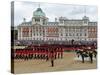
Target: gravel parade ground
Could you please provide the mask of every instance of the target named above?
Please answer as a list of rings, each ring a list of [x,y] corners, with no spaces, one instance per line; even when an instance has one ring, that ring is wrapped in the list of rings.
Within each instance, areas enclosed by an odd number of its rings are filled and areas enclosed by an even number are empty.
[[[24,60],[19,59],[21,60],[16,60],[15,58],[14,65],[15,73],[19,74],[20,73],[30,73],[45,72],[60,71],[76,70],[83,70],[92,69],[96,69],[97,67],[97,60],[94,60],[93,63],[90,63],[90,61],[85,61],[85,63],[81,63],[83,62],[80,60],[76,60],[76,58],[75,60],[76,56],[74,52],[64,52],[64,56],[62,60],[61,58],[59,59],[55,59],[54,62],[54,67],[51,67],[51,61],[50,60],[48,61],[41,59],[34,59],[26,61]]]

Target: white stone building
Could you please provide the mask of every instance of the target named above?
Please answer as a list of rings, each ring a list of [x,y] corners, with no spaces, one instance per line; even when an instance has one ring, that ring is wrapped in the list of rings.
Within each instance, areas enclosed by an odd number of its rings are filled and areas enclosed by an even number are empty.
[[[72,40],[79,41],[88,41],[88,25],[90,25],[90,23],[89,18],[85,16],[81,19],[68,19],[65,17],[61,17],[57,18],[59,19],[55,18],[55,22],[48,22],[48,19],[45,14],[42,10],[41,8],[37,8],[37,10],[33,12],[33,16],[31,21],[30,22],[26,22],[24,18],[24,21],[20,24],[18,26],[18,40],[33,40],[42,41],[40,40],[47,41],[68,41]],[[96,24],[98,23],[94,23]],[[96,26],[98,25],[94,25]],[[96,37],[95,39],[97,39]]]

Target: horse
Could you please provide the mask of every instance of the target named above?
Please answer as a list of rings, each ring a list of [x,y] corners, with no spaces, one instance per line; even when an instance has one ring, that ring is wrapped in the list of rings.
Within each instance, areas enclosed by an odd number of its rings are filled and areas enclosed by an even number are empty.
[[[78,58],[81,56],[82,61],[84,64],[84,59],[90,60],[91,64],[93,61],[93,55],[96,59],[97,53],[97,51],[90,49],[92,50],[84,49],[80,49],[75,51]]]

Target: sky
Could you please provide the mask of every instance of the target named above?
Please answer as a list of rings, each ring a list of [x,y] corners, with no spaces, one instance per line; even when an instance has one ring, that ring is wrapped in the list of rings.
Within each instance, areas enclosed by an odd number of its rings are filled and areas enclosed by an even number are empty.
[[[49,3],[45,3],[31,2],[17,2],[19,1],[15,2],[14,11],[14,22],[15,26],[16,26],[22,23],[23,22],[23,18],[26,18],[27,23],[28,22],[32,20],[33,13],[40,5],[40,7],[46,15],[46,17],[48,17],[51,22],[55,21],[55,18],[58,18],[62,16],[62,17],[66,17],[68,19],[82,19],[83,16],[85,16],[89,17],[89,20],[92,21],[97,21],[98,17],[97,18],[98,14],[98,11],[97,6],[93,6],[89,5],[90,6],[86,5],[80,5],[66,4],[61,4]]]

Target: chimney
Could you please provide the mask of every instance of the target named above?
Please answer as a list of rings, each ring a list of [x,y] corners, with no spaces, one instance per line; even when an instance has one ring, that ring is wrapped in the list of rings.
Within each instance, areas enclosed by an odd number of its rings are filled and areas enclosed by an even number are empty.
[[[57,22],[57,18],[55,18],[55,22]]]
[[[23,18],[23,22],[26,22],[26,18]]]

